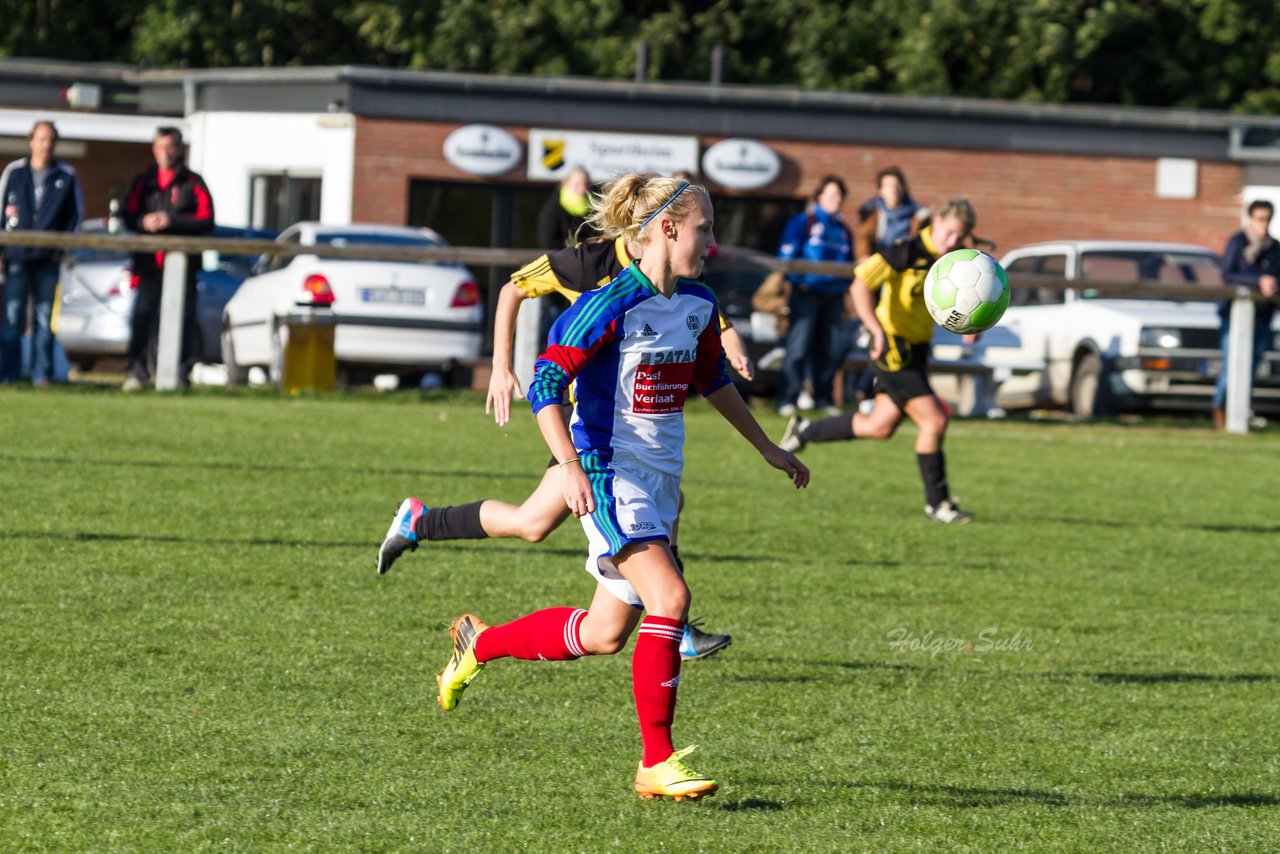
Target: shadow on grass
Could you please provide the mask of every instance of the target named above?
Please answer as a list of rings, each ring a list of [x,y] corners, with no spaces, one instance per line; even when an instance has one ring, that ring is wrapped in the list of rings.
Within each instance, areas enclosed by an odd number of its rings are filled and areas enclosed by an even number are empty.
[[[1026,803],[1058,807],[1118,808],[1131,807],[1174,807],[1188,809],[1198,809],[1218,807],[1272,807],[1280,805],[1280,796],[1252,792],[1214,795],[1187,794],[1149,795],[1128,794],[1107,798],[1076,796],[1022,787],[996,788],[922,784],[886,781],[882,782],[860,782],[840,784],[849,787],[904,792],[921,802],[948,807],[977,808]]]
[[[242,461],[210,461],[126,459],[106,459],[30,456],[0,453],[0,462],[21,464],[82,467],[91,466],[104,467],[163,469],[266,472],[311,474],[316,473],[351,475],[401,476],[408,474],[426,479],[477,478],[518,479],[535,483],[541,476],[540,470],[531,465],[528,471],[456,470],[412,470],[412,466],[392,467],[373,467],[365,465],[348,465],[250,463]]]
[[[353,548],[376,549],[377,545],[366,540],[355,542],[348,541],[344,542],[308,540],[291,540],[276,538],[251,538],[239,539],[184,536],[157,534],[117,534],[101,532],[17,531],[0,532],[6,539],[55,540],[61,541],[70,540],[81,542],[142,542],[232,546],[263,546],[272,547],[349,549]]]
[[[785,809],[784,804],[777,801],[755,798],[746,798],[741,800],[713,801],[712,805],[724,811],[737,812],[752,812],[775,811]]]
[[[915,665],[893,664],[877,661],[848,661],[826,660],[809,660],[791,661],[780,659],[766,659],[764,660],[780,664],[820,667],[834,667],[848,670],[863,671],[918,671],[923,669]]]
[[[1046,675],[1062,678],[1088,678],[1104,684],[1165,684],[1188,683],[1245,683],[1278,681],[1280,677],[1274,674],[1245,673],[1241,674],[1215,674],[1180,672],[1150,673],[1127,673],[1105,672],[1092,673],[1084,672],[1060,672]]]
[[[1185,530],[1189,529],[1216,533],[1274,534],[1280,532],[1280,525],[1197,524],[1160,524],[1144,520],[1140,522],[1111,519],[1094,519],[1060,516],[1022,516],[1019,521],[1035,521],[1082,526],[1115,528],[1124,529],[1138,528],[1142,529],[1157,528]]]
[[[885,560],[848,560],[832,564],[844,567],[853,568],[877,568],[919,570],[934,570],[941,569],[950,571],[958,569],[981,570],[989,570],[993,568],[995,562],[961,561],[948,560],[944,561],[926,561],[914,560],[908,561],[883,559]]]
[[[356,541],[293,540],[278,538],[245,538],[207,537],[158,534],[124,534],[103,532],[51,531],[0,531],[0,536],[10,539],[51,540],[75,540],[81,542],[141,542],[231,546],[247,546],[334,549],[349,549],[354,548],[375,550],[379,543],[373,538]],[[511,540],[510,545],[482,545],[452,541],[450,547],[468,551],[502,552],[511,550],[511,545],[521,544],[519,540]],[[578,558],[583,557],[583,549],[577,549],[537,546],[538,553],[559,556]]]

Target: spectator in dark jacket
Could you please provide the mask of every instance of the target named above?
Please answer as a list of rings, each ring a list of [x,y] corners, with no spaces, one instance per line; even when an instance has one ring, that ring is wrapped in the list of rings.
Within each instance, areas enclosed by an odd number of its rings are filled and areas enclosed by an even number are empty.
[[[214,228],[214,203],[203,179],[185,166],[182,133],[175,127],[159,127],[153,142],[155,165],[136,176],[126,197],[123,212],[124,225],[132,231],[149,234],[189,235],[207,233]],[[133,271],[139,280],[129,343],[127,376],[123,388],[127,391],[138,390],[150,377],[149,360],[158,328],[162,288],[164,252],[133,254]],[[199,351],[199,329],[196,319],[196,284],[199,256],[190,255],[187,260],[180,379],[184,384]]]
[[[83,203],[75,169],[54,158],[58,134],[52,122],[38,121],[29,134],[30,156],[11,163],[0,177],[0,197],[3,201],[5,229],[67,232],[75,230],[83,217]],[[34,329],[31,379],[34,386],[47,386],[52,380],[54,338],[51,321],[59,274],[60,253],[57,249],[12,246],[5,249],[4,326],[0,332],[0,382],[15,382],[21,369],[21,333],[29,297],[34,300]]]
[[[569,169],[555,193],[549,197],[539,212],[538,221],[539,247],[549,251],[572,246],[591,235],[585,234],[579,237],[578,232],[590,208],[590,180],[587,171],[578,165]]]
[[[1249,206],[1245,227],[1229,238],[1222,257],[1222,273],[1224,282],[1256,290],[1266,297],[1275,298],[1280,272],[1280,244],[1270,236],[1269,231],[1275,208],[1269,201],[1254,201]],[[1256,303],[1250,373],[1246,381],[1251,393],[1253,381],[1266,350],[1271,342],[1271,324],[1275,308],[1274,301]],[[1219,429],[1225,428],[1225,407],[1228,379],[1227,360],[1229,335],[1230,301],[1220,304],[1222,364],[1213,399],[1214,425]]]
[[[786,276],[791,285],[786,351],[777,403],[779,412],[785,415],[794,414],[803,381],[806,361],[812,367],[814,408],[835,411],[833,381],[844,355],[843,324],[845,313],[845,294],[849,287],[849,277],[797,273]],[[852,236],[843,219],[842,210],[847,194],[843,180],[833,175],[822,178],[807,210],[788,221],[777,255],[786,260],[849,262],[852,258]]]

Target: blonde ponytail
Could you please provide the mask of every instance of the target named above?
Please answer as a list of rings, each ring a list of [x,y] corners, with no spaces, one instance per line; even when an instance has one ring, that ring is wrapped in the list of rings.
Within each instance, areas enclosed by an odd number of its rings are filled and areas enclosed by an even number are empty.
[[[646,238],[642,231],[648,221],[663,208],[675,220],[681,220],[695,210],[700,198],[710,200],[704,187],[675,178],[653,174],[626,173],[606,183],[598,195],[592,196],[592,210],[584,224],[608,239],[622,238],[628,242],[644,243]]]

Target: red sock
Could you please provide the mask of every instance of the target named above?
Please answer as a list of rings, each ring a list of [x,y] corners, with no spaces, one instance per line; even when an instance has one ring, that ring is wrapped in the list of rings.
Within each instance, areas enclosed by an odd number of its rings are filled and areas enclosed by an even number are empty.
[[[649,615],[641,621],[633,656],[633,688],[643,745],[642,764],[646,767],[665,761],[674,751],[671,735],[681,663],[679,649],[683,631],[683,621]]]
[[[530,614],[503,625],[491,627],[480,634],[475,643],[476,660],[482,663],[498,658],[509,657],[526,660],[542,660],[559,661],[574,660],[586,654],[581,645],[579,634],[580,625],[587,612],[581,609],[561,607],[547,609]]]

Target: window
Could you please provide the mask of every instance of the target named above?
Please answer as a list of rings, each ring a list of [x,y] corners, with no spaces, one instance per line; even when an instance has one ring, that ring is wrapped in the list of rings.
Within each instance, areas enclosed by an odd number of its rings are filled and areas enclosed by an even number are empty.
[[[1015,277],[1021,274],[1035,274],[1065,277],[1066,255],[1048,255],[1046,256],[1025,256],[1010,263],[1006,269],[1007,273]],[[1011,305],[1019,306],[1060,304],[1064,302],[1064,292],[1047,287],[1016,288],[1012,294]]]
[[[1156,250],[1114,250],[1085,253],[1081,261],[1081,278],[1108,281],[1130,282],[1135,280],[1184,284],[1220,284],[1222,280],[1217,257],[1209,253],[1171,252]],[[1097,290],[1085,289],[1081,295],[1087,299],[1097,298],[1101,296]],[[1153,295],[1149,297],[1129,296],[1124,298],[1170,299],[1163,296]]]
[[[256,174],[251,177],[250,200],[250,223],[253,228],[279,231],[297,222],[304,221],[319,221],[321,211],[321,178],[281,174]]]
[[[285,268],[292,262],[294,256],[276,254],[268,257],[265,261],[263,267],[263,272],[271,272]],[[295,230],[282,236],[279,241],[282,245],[295,246],[301,244],[301,233]]]

